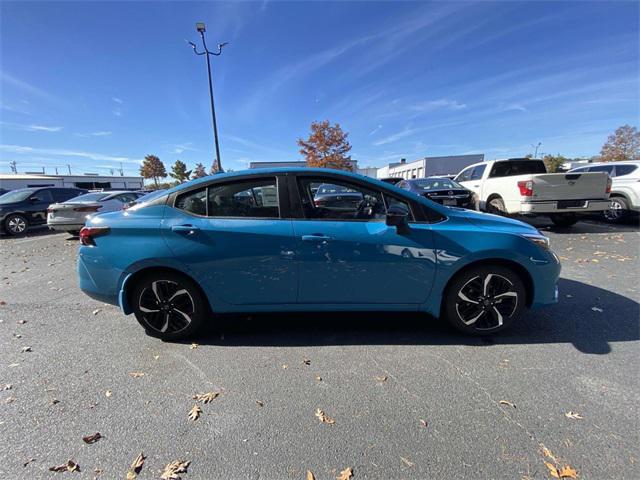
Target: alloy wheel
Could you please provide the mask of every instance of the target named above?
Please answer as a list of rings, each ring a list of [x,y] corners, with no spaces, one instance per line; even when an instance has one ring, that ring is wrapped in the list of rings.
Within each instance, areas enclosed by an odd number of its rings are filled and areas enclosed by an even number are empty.
[[[13,234],[19,234],[24,232],[27,226],[25,221],[22,217],[18,216],[14,216],[9,218],[7,225],[8,230]]]
[[[145,324],[150,328],[160,333],[177,333],[187,328],[192,323],[195,310],[195,303],[189,292],[174,281],[164,280],[157,280],[152,282],[141,291],[138,303],[138,308]]]
[[[605,219],[612,221],[616,221],[620,219],[624,214],[624,206],[618,201],[612,199],[610,203],[609,208],[603,212]]]
[[[470,326],[478,330],[489,330],[503,326],[504,320],[513,315],[518,305],[518,294],[515,290],[512,282],[501,275],[490,273],[483,277],[477,276],[472,278],[463,285],[458,292],[456,303],[456,311],[460,319],[465,325]]]

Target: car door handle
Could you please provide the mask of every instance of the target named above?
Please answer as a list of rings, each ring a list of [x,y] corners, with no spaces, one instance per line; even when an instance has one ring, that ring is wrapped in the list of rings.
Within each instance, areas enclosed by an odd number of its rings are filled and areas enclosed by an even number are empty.
[[[478,188],[481,186],[478,184],[473,185],[474,188]]]
[[[193,235],[199,231],[199,228],[195,226],[189,225],[175,225],[171,227],[172,231],[180,233],[184,233],[188,235]]]
[[[320,234],[313,234],[309,235],[304,235],[301,237],[302,241],[326,241],[331,240],[331,237]]]

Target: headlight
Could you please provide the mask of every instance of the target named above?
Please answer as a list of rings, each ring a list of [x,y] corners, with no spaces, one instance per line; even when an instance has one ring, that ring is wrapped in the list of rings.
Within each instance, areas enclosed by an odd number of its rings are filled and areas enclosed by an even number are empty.
[[[550,248],[550,242],[549,238],[541,234],[523,234],[522,236],[524,237],[543,248],[549,250]]]

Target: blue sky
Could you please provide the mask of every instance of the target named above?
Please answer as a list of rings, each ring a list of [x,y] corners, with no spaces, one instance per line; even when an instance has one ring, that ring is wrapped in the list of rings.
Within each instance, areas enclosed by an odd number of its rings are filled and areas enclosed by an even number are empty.
[[[525,155],[533,150],[531,144],[542,142],[541,151],[579,157],[597,154],[609,133],[622,124],[639,125],[639,2],[286,2],[272,1],[254,2],[1,2],[0,111],[0,171],[9,172],[9,161],[16,160],[20,171],[72,166],[72,172],[108,172],[123,162],[126,172],[134,174],[143,155],[155,153],[169,166],[177,159],[209,166],[214,158],[204,58],[194,56],[184,39],[197,40],[195,21],[207,22],[209,45],[230,41],[222,56],[212,59],[223,165],[228,169],[243,169],[249,161],[283,161],[300,159],[295,139],[306,134],[313,120],[330,119],[349,131],[353,157],[363,166],[433,155],[484,153],[490,158]]]

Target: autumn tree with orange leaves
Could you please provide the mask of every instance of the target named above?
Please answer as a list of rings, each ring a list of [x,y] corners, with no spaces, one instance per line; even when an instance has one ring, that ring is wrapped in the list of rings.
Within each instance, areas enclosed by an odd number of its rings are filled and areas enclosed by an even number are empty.
[[[328,120],[320,122],[313,122],[311,125],[311,132],[307,140],[298,139],[297,144],[301,147],[299,151],[304,156],[309,167],[328,168],[351,171],[352,167],[351,156],[347,154],[351,151],[351,146],[347,139],[349,133],[345,133],[337,123],[332,126]]]

